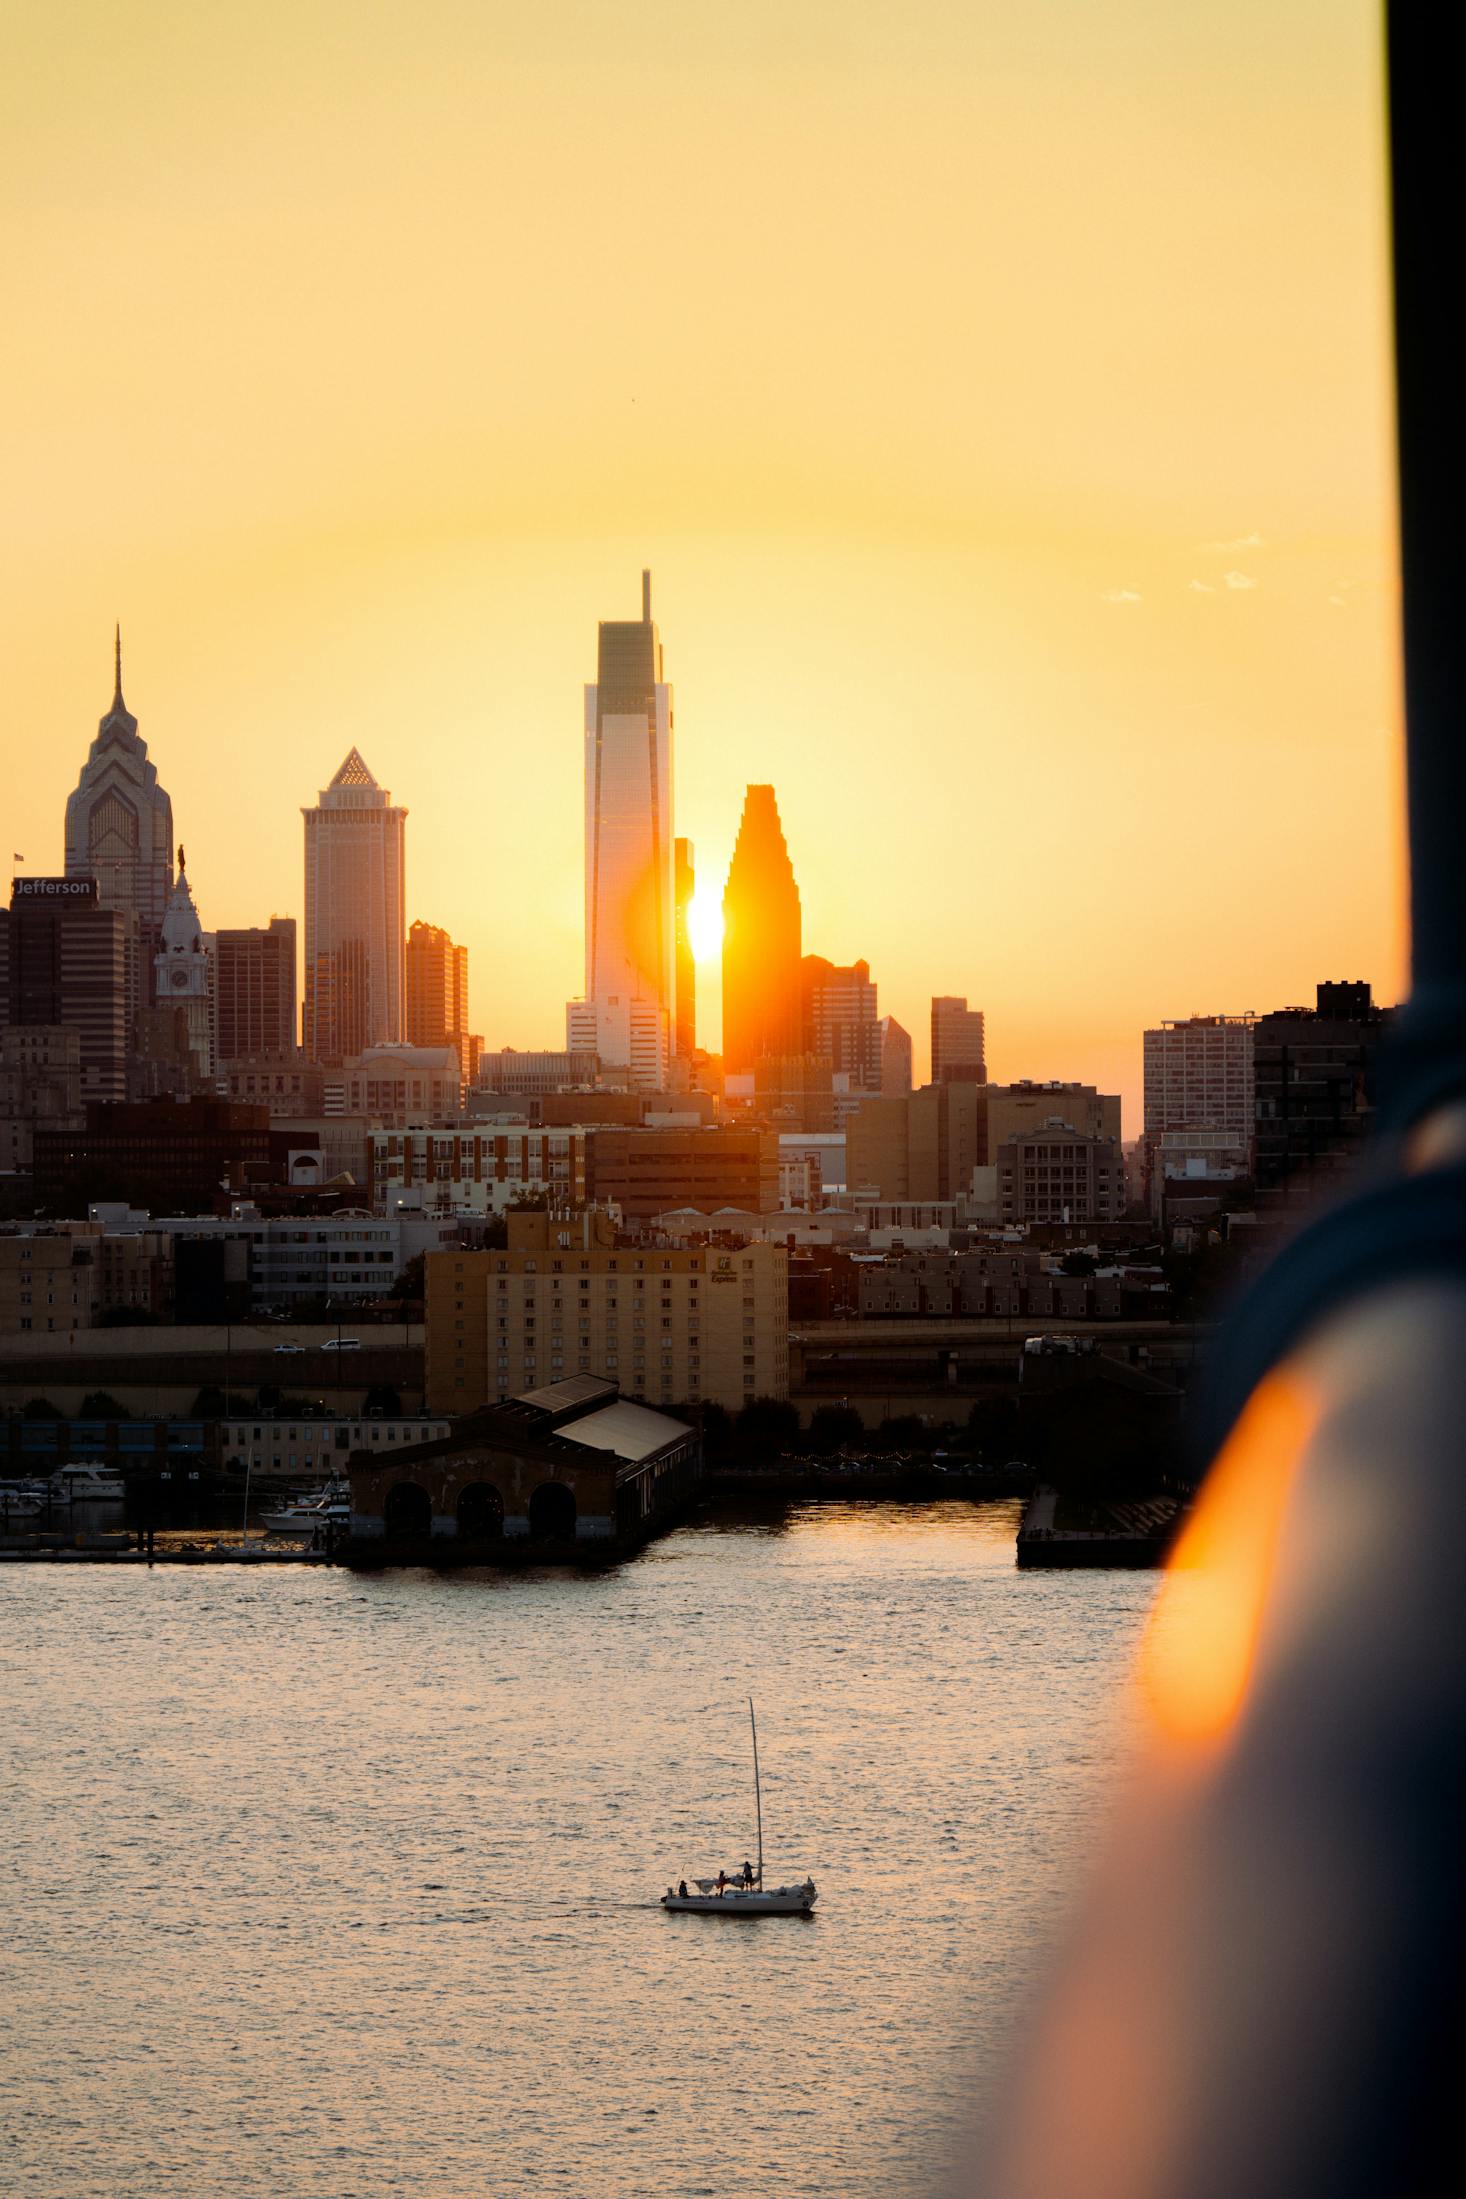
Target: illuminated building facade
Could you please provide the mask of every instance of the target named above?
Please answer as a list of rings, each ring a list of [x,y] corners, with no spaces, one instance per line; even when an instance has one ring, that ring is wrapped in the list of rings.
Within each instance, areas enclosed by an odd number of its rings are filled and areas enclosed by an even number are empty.
[[[642,573],[642,618],[599,623],[596,683],[585,689],[585,982],[583,999],[567,1004],[567,1048],[597,1055],[607,1067],[628,1069],[637,1087],[662,1089],[675,1042],[676,928],[673,861],[672,690],[664,681],[660,638],[651,617],[650,573]]]
[[[455,943],[441,928],[419,921],[413,923],[406,944],[406,1040],[411,1047],[453,1047],[458,1054],[462,1076],[467,1079],[472,1072],[470,1035],[468,1031],[468,948]]]
[[[931,1080],[933,1084],[954,1083],[984,1084],[987,1080],[985,1060],[985,1019],[982,1012],[969,1010],[965,996],[936,996],[931,1002]]]
[[[683,837],[674,841],[675,961],[675,1052],[679,1058],[690,1058],[696,1047],[696,983],[695,960],[689,925],[689,914],[695,890],[695,869],[693,844]]]
[[[772,785],[749,785],[723,899],[723,1060],[725,1073],[741,1074],[753,1071],[761,1055],[795,1056],[802,1052],[801,949],[801,904]]]
[[[304,1050],[312,1062],[342,1061],[378,1044],[399,1044],[403,1038],[405,926],[405,808],[394,807],[354,746],[314,808],[305,808],[305,985]]]

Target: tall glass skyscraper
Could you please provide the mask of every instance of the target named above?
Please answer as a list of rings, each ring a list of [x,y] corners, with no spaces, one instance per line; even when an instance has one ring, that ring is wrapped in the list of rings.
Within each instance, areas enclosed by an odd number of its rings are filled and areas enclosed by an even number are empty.
[[[354,746],[314,808],[305,809],[305,967],[304,1052],[312,1062],[337,1062],[352,1058],[370,1046],[403,1041],[405,926],[405,808],[394,807]]]
[[[673,861],[672,690],[662,679],[662,648],[650,611],[650,572],[643,572],[641,619],[599,623],[597,682],[585,689],[585,997],[567,1005],[567,1043],[571,1051],[594,1051],[607,1066],[626,1068],[639,1088],[662,1087],[674,1047],[675,929]]]

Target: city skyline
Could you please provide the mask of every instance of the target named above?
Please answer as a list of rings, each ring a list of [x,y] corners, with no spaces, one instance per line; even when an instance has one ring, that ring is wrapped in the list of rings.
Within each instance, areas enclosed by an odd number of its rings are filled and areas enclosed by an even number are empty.
[[[14,1679],[6,2163],[25,2194],[405,2192],[1025,2199],[1429,2188],[1450,2099],[1413,2045],[1447,1981],[1430,1859],[1453,1833],[1454,1583],[1466,895],[1449,526],[1441,168],[1448,76],[1422,10],[1355,0],[1176,0],[642,1],[256,0],[248,12],[77,0],[7,22],[0,157],[8,287],[0,543],[13,873],[0,917],[0,1659]],[[700,2083],[688,2046],[748,2034],[766,2082]]]
[[[135,748],[146,763],[147,779],[164,811],[169,811],[168,796],[163,791],[156,760],[148,757],[147,744],[138,737],[138,722],[122,701],[120,622],[114,635],[115,668],[113,701],[103,714],[78,783],[66,798],[64,862],[78,876],[81,857],[78,834],[86,824],[81,805],[96,806],[96,793],[116,777],[117,764],[107,762],[112,753]],[[1054,1067],[1020,1060],[1004,1044],[999,1032],[997,1052],[1009,1064],[1001,1070],[988,1069],[988,1075],[996,1080],[1016,1076],[1089,1078],[1119,1091],[1124,1099],[1128,1135],[1138,1135],[1143,1112],[1144,1070],[1141,1048],[1142,1032],[1157,1023],[1215,1011],[1194,1001],[1181,1016],[1173,1016],[1170,1007],[1144,1006],[1141,1023],[1133,1032],[1103,1046],[1093,1057],[1111,1066],[1096,1073],[1062,1064]],[[717,1054],[722,1044],[722,972],[727,942],[723,927],[723,901],[738,834],[729,839],[729,857],[713,880],[704,869],[698,883],[688,934],[695,956],[698,1043]],[[303,816],[319,818],[327,795],[338,804],[344,800],[375,802],[395,824],[397,877],[390,898],[407,910],[401,841],[407,809],[390,809],[390,799],[353,745],[314,805],[300,804]],[[583,792],[586,830],[584,853],[586,931],[581,952],[588,982],[594,953],[590,924],[593,902],[593,757],[596,744],[597,687],[594,682],[584,688],[586,719],[586,775]],[[483,999],[488,983],[481,972],[470,996],[468,1021],[488,1019],[485,1039],[490,1048],[504,1044],[528,1051],[538,1044],[556,1044],[556,1035],[543,1036],[544,1006],[529,1003],[524,1013],[536,1035],[527,1038],[522,1024],[500,1032],[495,1025],[493,1003],[486,1010]],[[678,845],[686,844],[676,829],[676,816],[669,798],[663,824],[666,829],[667,900],[663,915],[667,962],[675,964],[677,915],[672,884],[674,835]],[[650,571],[642,569],[643,621],[600,622],[601,648],[604,652],[608,626],[614,636],[650,631],[658,673],[661,666],[661,646],[656,627],[649,621]],[[654,714],[663,718],[658,737],[662,750],[671,754],[671,690],[659,684],[648,692],[655,695]],[[213,928],[212,938],[219,930],[259,927],[266,921],[258,905]],[[1060,1043],[1066,1065],[1087,1039],[1078,1032]],[[14,867],[45,876],[58,866],[38,864],[17,854]],[[303,946],[299,983],[303,1000],[309,1000],[308,946]],[[303,912],[310,898],[310,857],[308,841],[305,888],[297,888],[299,909]],[[675,1010],[676,971],[669,969],[667,1009]],[[1296,998],[1301,1003],[1309,998],[1314,980],[1310,977],[1298,987]],[[430,918],[403,916],[403,953],[410,923],[430,923]],[[579,1003],[573,999],[562,1012],[559,1042],[563,1044],[564,1018],[575,1014]],[[1321,960],[1339,962],[1339,955],[1327,947],[1321,950]],[[746,799],[751,790],[746,788],[739,812],[741,830],[746,818]],[[995,966],[993,990],[1001,997],[1003,981]],[[935,1011],[938,997],[929,991],[924,997],[927,1008]],[[491,971],[504,969],[505,963],[489,956]],[[1272,1009],[1286,1005],[1280,997],[1267,1003]],[[918,1015],[918,1028],[924,1027],[931,1017]],[[309,924],[298,925],[308,943]],[[505,936],[505,922],[499,928],[501,951]],[[1397,911],[1399,929],[1403,924],[1403,911]],[[167,831],[172,832],[171,811],[167,818]],[[405,1000],[400,983],[396,989],[399,999]],[[1398,952],[1403,954],[1403,940],[1396,942]],[[272,910],[269,922],[280,921]],[[529,920],[534,911],[523,912]],[[575,1031],[584,1035],[578,1022]]]
[[[126,628],[128,694],[162,770],[211,926],[302,914],[292,819],[354,742],[414,812],[409,908],[470,947],[475,1031],[552,1047],[582,975],[580,698],[595,623],[650,564],[678,686],[678,820],[707,882],[725,877],[744,784],[775,783],[814,944],[865,958],[924,1061],[929,995],[964,988],[987,1014],[993,1073],[1084,1076],[1140,1105],[1140,1030],[1160,1017],[1307,1000],[1320,972],[1367,974],[1392,999],[1403,979],[1394,536],[1377,23],[1370,9],[1186,11],[1130,0],[1071,22],[923,5],[895,32],[826,5],[729,19],[650,8],[625,21],[445,5],[430,33],[362,46],[345,10],[311,11],[321,35],[268,3],[249,57],[144,6],[124,23],[95,7],[61,54],[42,22],[16,25],[15,80],[38,88],[9,119],[10,234],[28,305],[10,354],[4,466],[20,521],[1,550],[15,747],[11,845],[58,871],[56,808],[100,710],[113,619]],[[618,117],[655,81],[664,138],[657,172],[622,159]],[[873,135],[901,146],[900,174],[848,204],[832,184]],[[392,160],[362,163],[390,110]],[[716,1039],[716,988],[704,985],[703,1037]]]

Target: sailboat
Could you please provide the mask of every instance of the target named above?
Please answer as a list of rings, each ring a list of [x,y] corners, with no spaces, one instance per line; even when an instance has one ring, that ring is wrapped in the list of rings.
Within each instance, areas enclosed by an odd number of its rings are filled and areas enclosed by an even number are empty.
[[[764,1887],[764,1872],[761,1791],[756,1722],[753,1701],[749,1698],[757,1829],[757,1868],[747,1862],[735,1873],[720,1872],[716,1878],[693,1879],[691,1889],[685,1879],[663,1896],[660,1904],[666,1911],[731,1916],[810,1915],[818,1897],[814,1881],[809,1877],[795,1885]]]

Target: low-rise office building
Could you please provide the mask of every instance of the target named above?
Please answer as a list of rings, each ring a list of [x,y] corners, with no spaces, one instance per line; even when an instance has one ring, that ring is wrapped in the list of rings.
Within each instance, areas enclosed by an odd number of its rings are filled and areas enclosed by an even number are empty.
[[[92,1245],[69,1234],[34,1234],[0,1237],[0,1335],[63,1333],[91,1328],[96,1318],[99,1296],[99,1267]]]
[[[275,1055],[219,1058],[214,1081],[221,1095],[233,1101],[265,1107],[272,1119],[295,1120],[323,1115],[326,1073],[293,1050]]]
[[[521,1123],[471,1129],[397,1129],[373,1131],[369,1137],[371,1203],[377,1211],[392,1212],[397,1201],[415,1193],[427,1210],[497,1213],[523,1198],[551,1194],[558,1204],[581,1204],[587,1195],[587,1129],[540,1129]]]
[[[369,1048],[324,1077],[326,1114],[360,1116],[381,1124],[453,1120],[459,1114],[463,1085],[458,1052],[454,1046],[426,1047],[385,1044]]]
[[[250,1209],[226,1216],[182,1215],[131,1217],[126,1230],[112,1233],[135,1239],[140,1220],[150,1235],[171,1246],[176,1276],[174,1315],[184,1323],[194,1316],[182,1283],[184,1247],[206,1244],[235,1247],[244,1264],[238,1280],[250,1309],[287,1309],[328,1299],[341,1306],[389,1297],[405,1266],[420,1252],[435,1251],[458,1240],[454,1222],[416,1215],[375,1217],[360,1209],[340,1208],[326,1217],[268,1217]]]
[[[355,1418],[255,1414],[225,1418],[219,1424],[221,1454],[225,1463],[267,1473],[299,1473],[304,1477],[320,1477],[344,1471],[351,1453],[365,1453],[390,1459],[420,1442],[440,1440],[451,1433],[451,1423],[442,1417],[373,1415]]]
[[[58,1025],[22,1024],[0,1029],[0,1172],[29,1173],[34,1163],[34,1137],[37,1129],[73,1131],[83,1126],[80,1044],[78,1033]]]
[[[95,1201],[119,1200],[153,1211],[196,1213],[208,1210],[220,1196],[270,1179],[269,1118],[264,1108],[206,1098],[87,1104],[84,1128],[36,1130],[33,1144],[36,1207],[55,1214],[81,1214]]]
[[[1126,1203],[1123,1156],[1117,1138],[1086,1136],[1056,1117],[1007,1139],[996,1151],[1001,1220],[1006,1223],[1046,1221],[1117,1222],[1124,1218]]]
[[[778,1205],[779,1141],[772,1130],[690,1128],[597,1129],[589,1134],[586,1195],[600,1203],[617,1205],[629,1223],[649,1222],[660,1213],[688,1205],[710,1210],[730,1206],[768,1213]]]
[[[982,1088],[970,1083],[931,1084],[905,1097],[877,1096],[865,1098],[845,1122],[847,1188],[852,1197],[889,1203],[953,1201],[966,1192],[973,1168],[984,1159]]]
[[[1072,1081],[1052,1080],[1040,1082],[1026,1079],[1004,1085],[990,1084],[984,1088],[983,1104],[985,1119],[983,1161],[996,1160],[998,1148],[1031,1129],[1057,1119],[1085,1137],[1113,1140],[1118,1148],[1121,1137],[1121,1099],[1119,1094],[1103,1094],[1094,1086]]]

